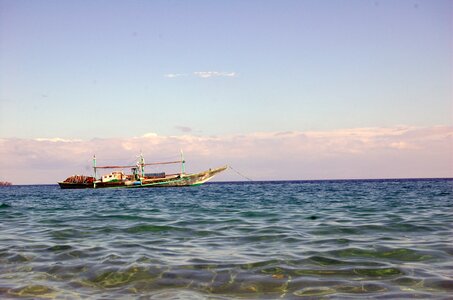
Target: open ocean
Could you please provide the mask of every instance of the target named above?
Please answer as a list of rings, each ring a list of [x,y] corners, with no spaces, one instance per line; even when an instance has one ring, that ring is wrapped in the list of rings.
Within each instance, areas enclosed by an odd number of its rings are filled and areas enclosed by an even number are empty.
[[[374,298],[378,299],[409,298],[453,299],[453,179],[425,179],[421,180],[374,180],[216,183],[186,188],[134,189],[61,190],[57,185],[0,187],[0,299],[28,298],[87,299],[263,299]]]

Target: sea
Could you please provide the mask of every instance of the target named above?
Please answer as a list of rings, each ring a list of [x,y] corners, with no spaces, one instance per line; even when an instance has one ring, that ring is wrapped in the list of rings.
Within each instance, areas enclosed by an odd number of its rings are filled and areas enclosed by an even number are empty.
[[[173,188],[61,190],[57,185],[10,186],[0,188],[0,299],[346,299],[453,299],[453,179],[396,179],[392,180],[355,180],[248,182],[216,182],[196,187]]]

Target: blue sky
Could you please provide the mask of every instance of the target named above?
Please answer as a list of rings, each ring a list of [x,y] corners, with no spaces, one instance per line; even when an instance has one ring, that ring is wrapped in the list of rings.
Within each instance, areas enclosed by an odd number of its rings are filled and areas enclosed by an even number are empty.
[[[423,126],[452,124],[452,1],[9,1],[1,0],[0,59],[1,137],[72,137],[83,138],[127,136],[149,132],[176,134],[183,127],[203,135],[283,130],[317,130],[370,126],[418,125]],[[234,73],[235,76],[197,77],[194,72]],[[186,76],[165,77],[169,74],[182,74]]]
[[[106,139],[132,153],[147,147],[175,148],[176,155],[180,147],[207,154],[207,147],[217,147],[225,158],[242,165],[246,163],[227,151],[234,145],[245,160],[253,158],[257,152],[272,146],[281,159],[270,166],[254,161],[244,168],[262,179],[283,179],[288,173],[292,179],[298,179],[297,166],[290,172],[272,172],[278,164],[289,168],[297,153],[285,152],[284,145],[298,148],[313,160],[299,162],[314,168],[333,167],[322,173],[304,173],[303,178],[351,178],[374,177],[366,171],[371,166],[387,166],[375,174],[397,177],[428,176],[453,176],[451,153],[453,149],[453,2],[437,0],[423,1],[252,1],[46,1],[0,0],[0,140],[3,144],[0,173],[14,172],[8,161],[21,160],[27,154],[27,164],[46,165],[51,158],[37,153],[54,148],[76,155],[83,153],[84,159],[90,160],[90,153],[107,149],[91,141]],[[354,156],[347,151],[338,153],[339,161],[321,158],[326,145],[349,146],[357,153],[377,151],[373,161],[365,159],[353,169]],[[394,157],[412,157],[406,163],[389,170]],[[212,162],[206,154],[196,167]],[[31,150],[17,157],[18,146]],[[61,169],[52,176],[60,176],[69,169]],[[54,182],[54,177],[42,177],[47,182]],[[43,176],[52,173],[41,168]],[[438,150],[428,150],[431,143]],[[193,142],[203,146],[194,149]],[[416,165],[422,159],[427,165]],[[438,153],[430,161],[430,153]]]

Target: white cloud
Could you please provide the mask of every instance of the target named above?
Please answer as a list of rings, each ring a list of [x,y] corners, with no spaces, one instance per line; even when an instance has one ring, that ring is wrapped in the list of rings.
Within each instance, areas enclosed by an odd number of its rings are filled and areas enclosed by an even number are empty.
[[[193,74],[198,77],[203,78],[222,77],[235,77],[238,75],[234,72],[227,72],[209,71],[197,71],[199,72],[194,72]]]
[[[158,135],[157,133],[149,132],[150,133],[143,134],[142,137],[144,138],[148,138],[157,137]]]
[[[178,136],[162,136],[155,133],[148,133],[138,137],[110,139],[74,140],[57,138],[35,139],[0,139],[0,180],[10,181],[17,184],[36,183],[52,183],[74,174],[91,174],[91,158],[94,153],[102,163],[121,163],[133,161],[141,150],[149,162],[162,160],[172,156],[178,157],[180,148],[184,150],[189,172],[195,172],[225,164],[229,164],[242,173],[256,180],[279,179],[321,179],[344,178],[433,177],[453,177],[453,127],[444,126],[428,127],[418,127],[401,126],[390,128],[357,128],[328,131],[259,132],[241,135],[207,136],[200,136],[188,133]],[[242,180],[231,172],[226,172],[217,178],[223,180]]]
[[[205,79],[209,78],[218,77],[237,77],[237,73],[235,72],[229,72],[209,71],[196,71],[198,72],[193,72],[191,75],[196,77]],[[189,74],[179,73],[168,73],[170,74],[165,74],[164,77],[172,79],[175,78],[180,77],[189,76]]]
[[[65,139],[56,137],[54,138],[37,138],[34,140],[41,142],[64,142],[64,143],[79,142],[83,140],[79,139]]]
[[[164,77],[169,78],[174,78],[187,76],[187,74],[173,73],[168,73],[170,74],[165,74]]]

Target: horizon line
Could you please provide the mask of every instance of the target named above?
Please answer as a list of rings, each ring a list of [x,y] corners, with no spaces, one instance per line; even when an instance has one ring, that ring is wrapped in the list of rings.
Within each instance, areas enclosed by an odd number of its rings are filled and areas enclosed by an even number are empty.
[[[399,178],[395,177],[396,178],[356,178],[334,179],[287,179],[289,180],[282,179],[260,180],[238,180],[236,181],[232,180],[226,181],[210,181],[205,183],[205,185],[214,184],[223,184],[248,183],[285,183],[322,182],[327,182],[350,181],[396,181],[394,180],[405,181],[415,180],[419,181],[438,180],[453,180],[453,177],[403,177]],[[4,187],[21,186],[58,186],[58,183],[54,183],[28,184],[17,184],[11,183],[11,185],[5,186],[0,186],[0,188]]]

